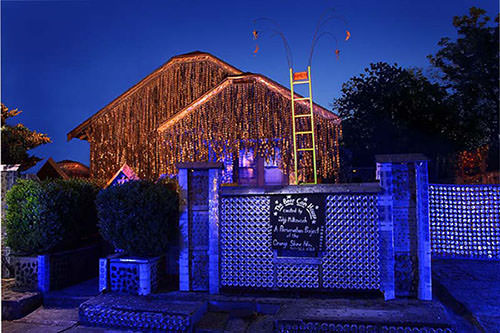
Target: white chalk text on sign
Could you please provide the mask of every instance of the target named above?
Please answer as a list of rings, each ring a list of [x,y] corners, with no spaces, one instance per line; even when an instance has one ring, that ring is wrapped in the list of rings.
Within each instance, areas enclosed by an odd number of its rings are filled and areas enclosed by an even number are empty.
[[[311,253],[316,252],[323,251],[324,235],[324,197],[320,195],[278,195],[271,198],[271,207],[272,245],[273,249],[303,252]]]

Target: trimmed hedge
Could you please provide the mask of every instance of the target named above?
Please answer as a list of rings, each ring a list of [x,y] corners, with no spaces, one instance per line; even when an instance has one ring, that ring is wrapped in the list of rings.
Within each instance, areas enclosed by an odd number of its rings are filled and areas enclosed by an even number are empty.
[[[171,186],[161,182],[155,183],[149,181],[137,180],[118,185],[112,186],[100,191],[96,200],[99,230],[103,238],[108,241],[116,248],[124,250],[128,255],[137,256],[155,256],[165,254],[169,245],[177,235],[178,217],[178,195]]]
[[[78,247],[96,231],[97,217],[94,201],[99,188],[88,181],[73,179],[71,180],[53,180],[41,182],[33,180],[20,180],[7,192],[6,199],[7,206],[5,219],[6,237],[6,243],[16,254],[29,255],[46,253]]]

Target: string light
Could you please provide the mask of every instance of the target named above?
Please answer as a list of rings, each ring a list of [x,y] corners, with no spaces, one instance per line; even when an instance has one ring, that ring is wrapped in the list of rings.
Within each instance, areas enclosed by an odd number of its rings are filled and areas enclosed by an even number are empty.
[[[255,157],[259,156],[269,160],[276,160],[276,152],[281,152],[279,168],[291,172],[293,163],[293,149],[290,119],[291,108],[288,90],[266,78],[258,75],[246,75],[240,77],[228,78],[225,82],[191,105],[160,127],[161,139],[161,155],[165,157],[164,173],[176,173],[175,163],[181,162],[208,161],[210,149],[214,151],[218,161],[223,161],[229,152],[236,156],[240,150],[253,152]],[[315,122],[317,137],[318,161],[318,172],[321,177],[338,179],[339,160],[338,155],[338,140],[340,133],[340,122],[333,114],[315,106]],[[312,163],[312,156],[304,155],[300,161],[300,169],[304,169]],[[297,114],[308,113],[307,104],[297,103]],[[308,130],[309,122],[297,120],[297,126],[300,131]],[[304,147],[309,143],[305,140],[298,143],[299,147]]]
[[[125,163],[135,170],[141,179],[156,179],[162,174],[177,174],[176,163],[214,160],[209,153],[210,148],[215,154],[217,161],[225,161],[229,155],[238,156],[239,151],[253,149],[255,156],[259,155],[267,160],[275,158],[275,154],[279,151],[281,158],[279,166],[282,170],[288,171],[293,162],[291,135],[289,90],[263,76],[255,75],[242,75],[241,71],[206,53],[196,53],[175,57],[75,129],[67,136],[87,139],[90,144],[91,173],[93,178],[108,179]],[[316,105],[314,109],[317,138],[318,172],[319,177],[338,179],[339,161],[338,140],[341,134],[340,120],[332,113]],[[305,155],[300,161],[302,169],[311,162],[311,158]],[[300,103],[297,112],[307,113],[306,103]],[[306,130],[305,123],[298,123],[299,128]]]

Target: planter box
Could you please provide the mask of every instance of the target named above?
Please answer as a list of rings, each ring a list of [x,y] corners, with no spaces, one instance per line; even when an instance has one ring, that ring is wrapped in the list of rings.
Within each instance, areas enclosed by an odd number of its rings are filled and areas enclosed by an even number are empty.
[[[11,256],[11,264],[14,270],[14,275],[15,281],[14,286],[16,289],[20,289],[29,290],[33,291],[38,289],[38,256],[27,257],[19,256]]]
[[[165,274],[165,257],[163,256],[148,258],[128,257],[120,254],[116,254],[105,258],[100,258],[100,265],[99,275],[100,285],[100,291],[108,290],[114,292],[118,292],[139,295],[147,295],[152,293],[158,289],[161,280]]]
[[[11,256],[11,263],[14,268],[15,288],[27,290],[38,290],[44,292],[52,290],[60,289],[91,278],[97,275],[97,263],[101,253],[101,244],[96,244],[82,248],[55,253],[29,257],[17,256]]]

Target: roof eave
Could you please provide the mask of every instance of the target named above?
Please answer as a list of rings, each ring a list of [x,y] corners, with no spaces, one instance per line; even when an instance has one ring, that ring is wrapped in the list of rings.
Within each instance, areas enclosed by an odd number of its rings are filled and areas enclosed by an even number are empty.
[[[211,54],[204,52],[196,51],[190,53],[174,56],[143,79],[114,99],[104,107],[83,122],[72,130],[67,133],[67,141],[76,138],[83,140],[88,140],[87,132],[86,134],[85,131],[92,121],[106,112],[118,103],[119,101],[133,93],[152,79],[159,73],[166,69],[169,66],[177,62],[192,58],[201,57],[210,58],[229,71],[238,74],[244,73],[242,71]]]

